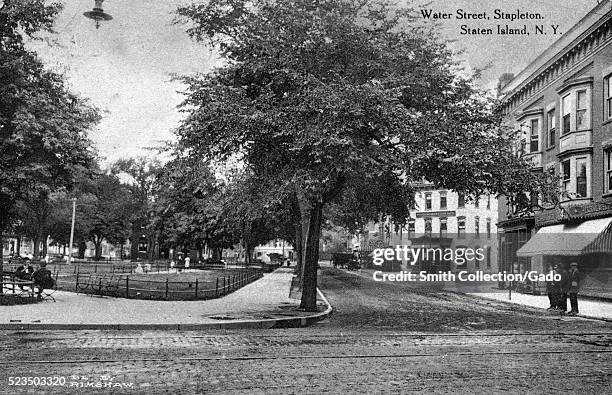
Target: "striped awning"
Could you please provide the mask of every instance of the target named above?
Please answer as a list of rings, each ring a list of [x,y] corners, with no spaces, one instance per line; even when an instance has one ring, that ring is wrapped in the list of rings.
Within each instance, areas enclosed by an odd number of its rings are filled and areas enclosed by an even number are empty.
[[[604,235],[609,232],[608,231],[612,222],[612,218],[602,218],[585,221],[577,225],[562,224],[543,227],[538,230],[515,254],[519,257],[526,257],[542,255],[573,256],[578,256],[586,253],[585,250],[595,242],[599,238],[605,239]],[[603,240],[601,246],[605,246],[605,240]]]
[[[610,223],[594,240],[583,249],[583,254],[602,253],[612,253],[612,223]]]

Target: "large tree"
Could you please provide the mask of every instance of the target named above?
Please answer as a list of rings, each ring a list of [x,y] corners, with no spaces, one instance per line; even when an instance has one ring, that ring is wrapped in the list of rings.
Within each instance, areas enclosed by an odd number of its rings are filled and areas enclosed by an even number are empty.
[[[62,76],[46,69],[36,54],[25,47],[26,41],[35,38],[38,32],[51,29],[54,18],[61,8],[59,3],[40,0],[4,0],[0,5],[0,245],[5,230],[15,222],[17,216],[16,203],[27,198],[34,191],[49,195],[55,188],[71,186],[75,167],[89,166],[93,158],[86,132],[99,118],[97,112],[80,98],[69,92],[66,87]],[[2,260],[0,255],[0,270]]]
[[[477,196],[487,193],[506,193],[516,179],[531,179],[528,167],[509,152],[509,142],[501,131],[491,103],[474,87],[473,79],[459,70],[452,54],[433,32],[415,25],[412,11],[385,0],[288,0],[211,0],[204,4],[195,4],[180,8],[177,12],[191,24],[187,32],[193,37],[216,46],[224,59],[223,65],[210,73],[184,79],[189,86],[185,107],[187,115],[178,131],[180,149],[194,156],[205,156],[216,161],[239,160],[259,177],[273,180],[280,193],[291,195],[299,208],[303,254],[303,278],[302,309],[315,310],[319,240],[324,208],[335,201],[356,201],[365,184],[378,188],[368,206],[385,215],[395,215],[398,223],[404,221],[407,210],[398,210],[397,200],[407,204],[411,201],[412,183],[425,178],[439,186]],[[505,175],[514,171],[525,176],[512,178]]]

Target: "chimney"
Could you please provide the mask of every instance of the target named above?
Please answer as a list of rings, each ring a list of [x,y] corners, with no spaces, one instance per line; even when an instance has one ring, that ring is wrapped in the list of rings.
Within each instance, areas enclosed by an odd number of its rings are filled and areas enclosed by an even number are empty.
[[[512,73],[505,73],[500,76],[498,83],[497,88],[498,97],[500,95],[504,87],[508,85],[514,78],[514,74]]]

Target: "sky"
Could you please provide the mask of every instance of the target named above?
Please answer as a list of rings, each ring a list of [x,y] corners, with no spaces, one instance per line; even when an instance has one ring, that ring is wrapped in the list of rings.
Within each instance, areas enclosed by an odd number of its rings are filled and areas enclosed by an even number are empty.
[[[43,41],[32,45],[51,68],[64,73],[72,90],[86,98],[102,111],[103,119],[90,135],[105,164],[125,157],[143,155],[153,156],[157,154],[149,149],[173,138],[172,130],[177,127],[183,115],[176,109],[184,97],[179,93],[185,88],[180,82],[172,80],[172,76],[206,72],[218,62],[211,49],[190,39],[185,32],[185,26],[173,24],[175,9],[190,0],[105,0],[102,8],[115,18],[95,29],[95,23],[81,15],[93,8],[94,0],[64,0],[65,8],[57,18],[52,42]],[[517,73],[558,38],[551,35],[510,36],[466,35],[459,34],[462,23],[478,27],[481,22],[453,19],[438,21],[439,34],[452,41],[452,49],[465,51],[460,57],[472,69],[487,67],[480,82],[483,86],[492,87],[502,73],[510,72]],[[460,0],[454,1],[432,0],[427,7],[435,11],[455,14],[460,9],[473,13],[484,12],[491,14],[497,8],[507,12],[537,12],[545,16],[543,21],[513,22],[517,25],[538,23],[559,25],[560,30],[567,30],[597,4],[596,0]],[[494,25],[499,21],[487,21],[485,26]],[[409,0],[398,0],[405,5]]]

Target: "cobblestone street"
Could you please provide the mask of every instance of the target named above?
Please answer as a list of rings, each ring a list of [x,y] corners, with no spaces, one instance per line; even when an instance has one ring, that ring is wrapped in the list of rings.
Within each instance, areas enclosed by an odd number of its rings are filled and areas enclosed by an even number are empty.
[[[523,309],[458,295],[439,294],[433,290],[418,289],[390,284],[378,284],[366,278],[326,269],[321,278],[322,288],[337,311],[330,320],[305,329],[212,331],[205,332],[151,331],[101,331],[1,332],[0,390],[4,393],[99,393],[122,392],[104,385],[112,383],[125,385],[121,391],[132,393],[304,393],[403,392],[465,393],[479,390],[488,392],[589,393],[610,393],[612,389],[612,329],[607,322],[556,317],[535,309]],[[65,386],[9,386],[9,377],[61,376],[67,380]]]

